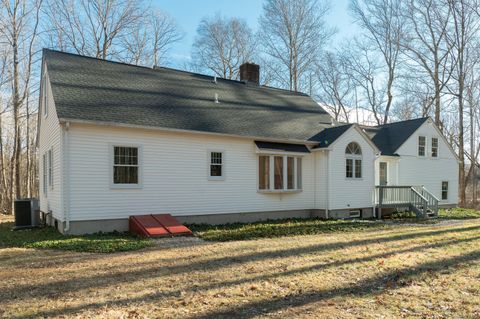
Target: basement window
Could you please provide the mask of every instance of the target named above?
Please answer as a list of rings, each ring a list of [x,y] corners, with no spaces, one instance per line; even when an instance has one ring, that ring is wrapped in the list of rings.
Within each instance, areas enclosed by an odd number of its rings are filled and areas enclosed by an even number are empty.
[[[258,189],[261,191],[283,192],[298,191],[302,189],[302,158],[297,156],[281,155],[260,155],[258,161]]]
[[[139,148],[137,147],[113,146],[113,184],[116,186],[126,185],[127,186],[134,185],[139,185]]]

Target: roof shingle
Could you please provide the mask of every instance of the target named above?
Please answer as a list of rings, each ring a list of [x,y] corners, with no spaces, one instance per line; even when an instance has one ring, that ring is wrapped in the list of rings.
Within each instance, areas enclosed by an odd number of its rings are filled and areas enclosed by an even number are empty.
[[[59,119],[79,120],[175,129],[289,140],[308,140],[330,124],[331,116],[306,94],[250,84],[240,81],[218,79],[216,84],[210,76],[164,68],[149,68],[102,60],[50,50],[44,50],[44,55]],[[218,94],[219,103],[215,103],[215,94]]]

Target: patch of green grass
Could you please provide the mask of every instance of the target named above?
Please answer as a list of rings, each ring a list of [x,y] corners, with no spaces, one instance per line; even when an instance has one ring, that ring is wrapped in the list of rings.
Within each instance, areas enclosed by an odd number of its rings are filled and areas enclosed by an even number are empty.
[[[389,227],[385,224],[366,220],[332,220],[310,219],[285,219],[281,220],[270,220],[245,224],[239,223],[220,225],[201,225],[193,224],[187,226],[201,238],[208,241],[220,241],[249,240],[261,238],[269,238],[290,236],[303,235],[309,235],[334,232],[344,232],[362,230],[372,228]]]
[[[458,208],[453,208],[449,209],[441,209],[439,212],[439,218],[448,219],[471,219],[480,218],[480,211],[472,209]]]
[[[153,242],[147,239],[140,238],[127,233],[119,233],[97,234],[77,236],[71,235],[63,235],[51,227],[11,231],[12,223],[0,223],[0,248],[5,247],[33,248],[42,249],[53,249],[74,251],[81,252],[108,253],[136,250],[147,247],[152,246]]]

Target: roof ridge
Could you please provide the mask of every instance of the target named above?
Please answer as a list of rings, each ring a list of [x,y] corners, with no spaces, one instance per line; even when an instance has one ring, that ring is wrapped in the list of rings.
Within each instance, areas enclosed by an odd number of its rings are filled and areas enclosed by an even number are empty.
[[[184,70],[163,66],[155,66],[151,67],[139,65],[118,61],[105,59],[84,55],[47,48],[41,49],[45,52],[46,51],[62,54],[84,58],[98,61],[123,65],[133,67],[141,68],[154,71],[158,71],[163,69],[169,71],[184,73],[201,76],[208,78],[213,78],[215,77],[210,75]],[[305,93],[297,91],[298,92],[287,89],[280,88],[264,85],[258,85],[259,88],[263,88],[271,90],[276,90],[285,91],[297,95],[312,97]],[[249,85],[246,81],[230,79],[228,79],[221,77],[217,77],[217,79],[245,85]]]
[[[137,65],[119,61],[110,60],[84,55],[80,55],[82,54],[68,52],[52,49],[46,48],[41,49],[45,52],[46,51],[68,55],[73,56],[89,59],[96,60],[101,62],[105,62],[110,63],[119,64],[127,66],[135,67],[152,70],[152,68],[147,66]]]
[[[426,117],[422,117],[411,119],[400,121],[392,122],[390,123],[386,123],[381,125],[373,126],[374,127],[382,127],[395,124],[399,124],[407,122],[418,121],[423,120],[427,120],[431,117],[428,116]]]

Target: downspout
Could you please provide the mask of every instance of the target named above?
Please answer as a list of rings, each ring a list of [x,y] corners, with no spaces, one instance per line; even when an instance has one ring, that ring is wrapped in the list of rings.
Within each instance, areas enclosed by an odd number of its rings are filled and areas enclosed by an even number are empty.
[[[327,150],[326,153],[325,152],[327,158],[326,163],[327,164],[326,171],[326,191],[327,193],[326,195],[326,199],[325,214],[327,220],[329,217],[329,200],[330,194],[329,179],[330,174],[329,167],[329,154],[330,154]]]
[[[313,211],[314,213],[317,209],[317,171],[317,153],[314,153],[314,188],[313,207]]]
[[[63,181],[64,185],[63,189],[64,197],[63,195],[64,201],[63,199],[64,207],[64,214],[65,224],[64,233],[67,234],[70,228],[69,198],[69,155],[69,132],[70,122],[66,122],[65,125],[64,135],[63,160]]]
[[[376,153],[373,162],[373,187],[374,185],[373,192],[372,201],[373,201],[372,205],[373,213],[373,218],[376,218],[376,208],[377,210],[376,204],[377,200],[376,195],[376,171],[377,167],[376,167],[378,156],[377,158],[377,154]]]

